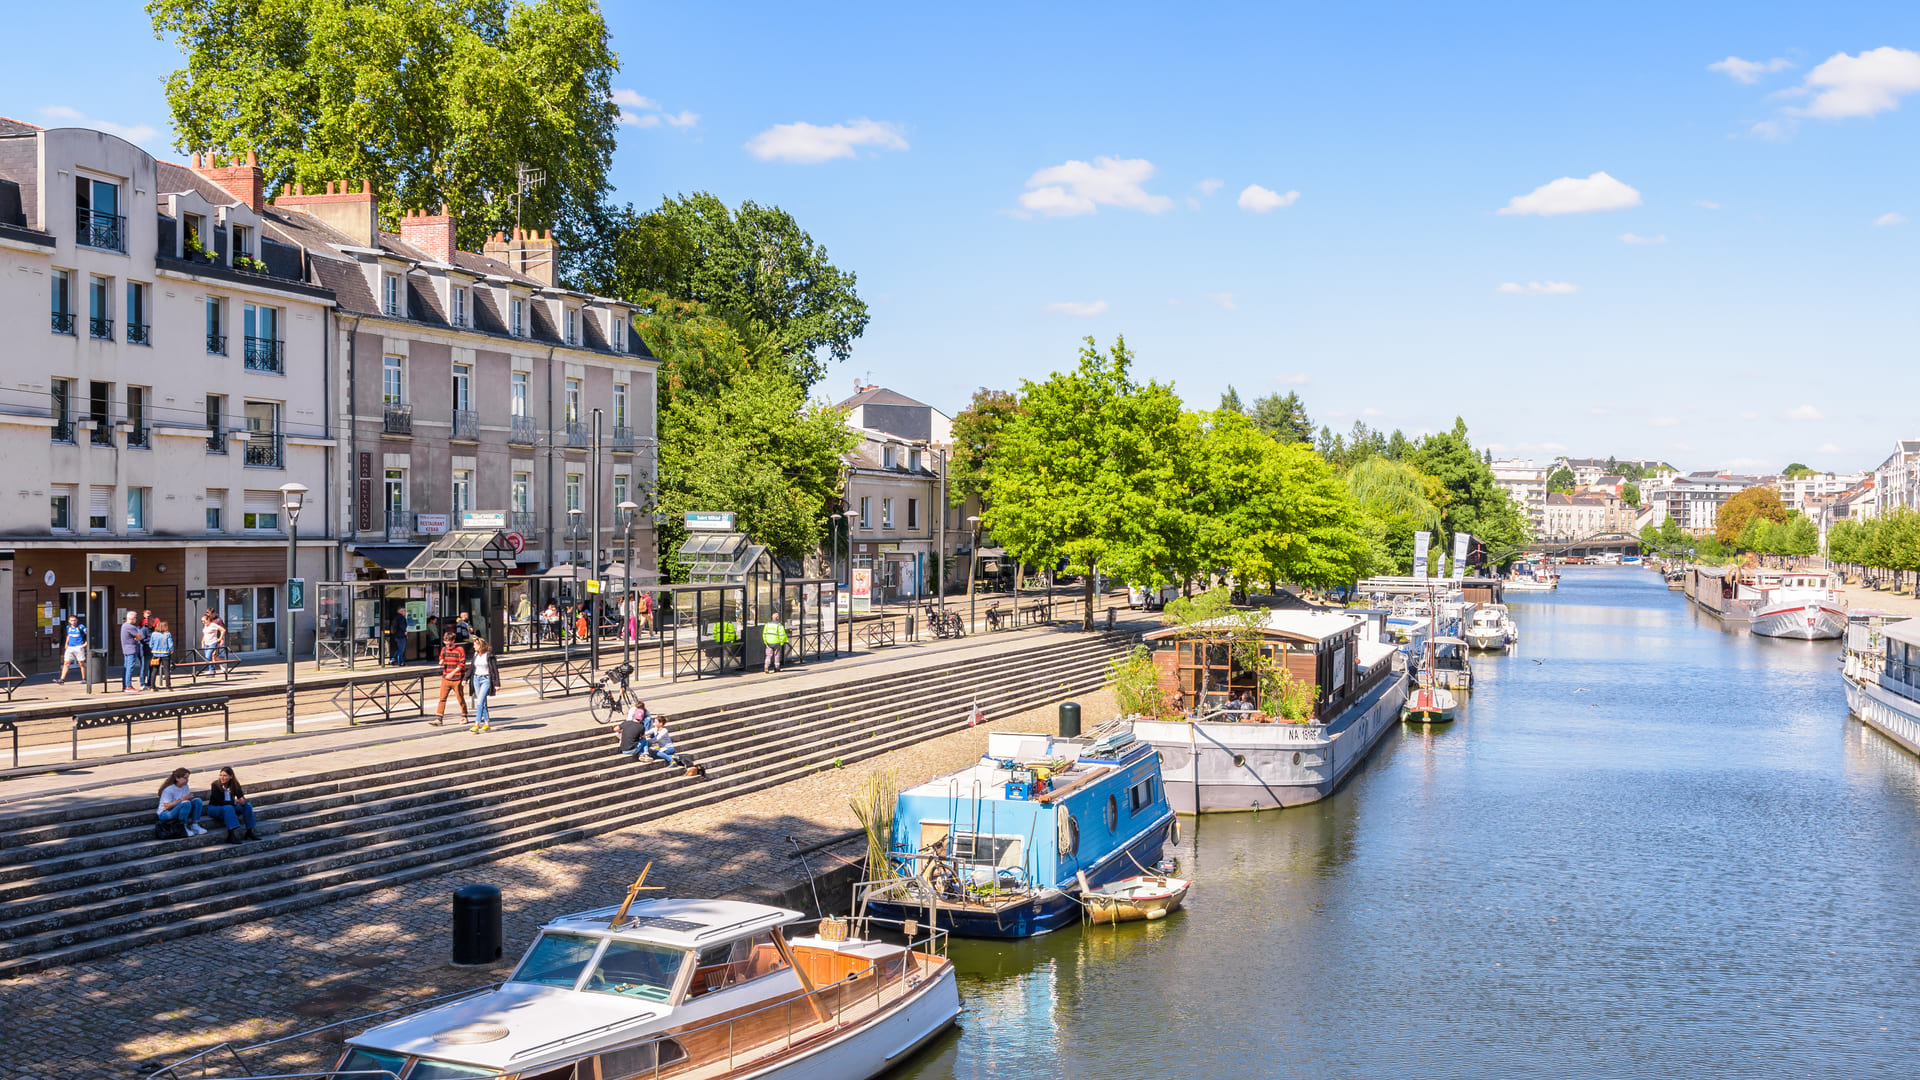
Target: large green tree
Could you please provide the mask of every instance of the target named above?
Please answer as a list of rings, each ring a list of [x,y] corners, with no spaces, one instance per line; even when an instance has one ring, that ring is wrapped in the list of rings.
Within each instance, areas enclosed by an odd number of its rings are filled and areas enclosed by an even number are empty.
[[[270,189],[298,183],[315,192],[329,181],[372,181],[386,227],[393,228],[403,210],[432,211],[446,203],[457,217],[459,243],[475,250],[491,232],[515,225],[556,229],[575,248],[607,184],[617,117],[610,81],[619,64],[595,0],[150,0],[147,8],[156,36],[173,39],[187,62],[165,80],[180,149],[228,155],[256,152]],[[521,165],[544,172],[544,181],[516,204]]]
[[[735,326],[745,339],[769,341],[780,353],[793,377],[806,389],[825,375],[825,357],[844,361],[869,322],[867,307],[856,292],[856,274],[834,266],[825,249],[784,210],[747,201],[732,209],[711,193],[667,198],[655,210],[601,207],[595,219],[596,244],[581,256],[576,277],[582,288],[631,300],[653,293],[700,303]]]
[[[1193,570],[1226,568],[1242,583],[1287,581],[1318,586],[1351,582],[1368,573],[1374,558],[1351,494],[1319,455],[1302,442],[1282,442],[1263,432],[1242,412],[1220,409],[1206,416],[1194,459],[1192,511],[1198,540]]]
[[[1262,431],[1283,443],[1314,443],[1314,426],[1297,392],[1290,392],[1286,395],[1268,394],[1255,400],[1251,414],[1255,424]]]
[[[1371,457],[1354,465],[1344,477],[1365,523],[1376,552],[1376,571],[1411,573],[1416,531],[1438,531],[1443,523],[1441,507],[1447,495],[1437,480],[1422,473],[1411,464],[1382,457]]]
[[[955,415],[952,422],[952,454],[950,470],[949,497],[953,505],[963,505],[969,495],[977,496],[983,506],[991,501],[991,467],[1004,429],[1020,409],[1020,399],[1012,392],[981,388],[976,391],[968,406]]]
[[[1528,523],[1521,509],[1495,481],[1491,469],[1469,443],[1465,422],[1459,418],[1450,432],[1428,435],[1407,459],[1443,486],[1447,496],[1442,506],[1443,526],[1448,534],[1465,531],[1480,540],[1493,560],[1516,553],[1528,540]]]

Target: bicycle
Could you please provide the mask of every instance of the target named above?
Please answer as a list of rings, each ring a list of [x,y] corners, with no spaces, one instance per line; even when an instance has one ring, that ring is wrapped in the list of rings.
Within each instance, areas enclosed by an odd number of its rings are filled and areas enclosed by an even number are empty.
[[[927,624],[937,638],[942,639],[963,637],[966,633],[964,622],[956,610],[944,613],[935,607],[928,604],[925,616]]]
[[[592,683],[589,700],[589,710],[595,722],[602,725],[610,724],[622,718],[635,699],[628,682],[635,670],[634,665],[623,663],[609,670],[598,680]]]

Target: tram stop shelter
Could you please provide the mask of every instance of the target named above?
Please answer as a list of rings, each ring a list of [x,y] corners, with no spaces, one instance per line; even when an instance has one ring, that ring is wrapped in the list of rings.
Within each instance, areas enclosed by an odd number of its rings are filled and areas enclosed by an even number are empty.
[[[633,584],[633,591],[653,594],[655,627],[660,636],[660,675],[673,680],[763,668],[765,658],[764,628],[777,617],[789,633],[783,664],[838,657],[835,584],[831,579],[805,578],[798,563],[775,556],[744,533],[727,531],[694,531],[676,552],[687,573],[685,584]]]
[[[427,618],[436,617],[449,628],[462,611],[471,617],[475,635],[486,638],[496,653],[509,651],[508,623],[513,591],[527,589],[526,579],[517,574],[517,555],[500,529],[453,530],[435,539],[402,570],[381,580],[321,583],[316,590],[318,605],[317,662],[324,666],[379,666],[421,658]],[[402,650],[398,658],[393,655],[393,633],[405,619]]]

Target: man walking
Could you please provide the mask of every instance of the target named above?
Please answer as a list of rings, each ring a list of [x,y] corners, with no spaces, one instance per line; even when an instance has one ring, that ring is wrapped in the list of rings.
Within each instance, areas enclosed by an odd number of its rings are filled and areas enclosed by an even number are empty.
[[[456,697],[460,705],[463,724],[469,720],[470,713],[465,686],[467,677],[467,651],[449,635],[442,643],[439,655],[441,681],[436,719],[431,722],[436,727],[444,724],[447,699],[450,693]]]
[[[408,619],[404,606],[396,608],[390,621],[388,630],[390,653],[389,664],[397,666],[403,662],[408,634]]]
[[[778,672],[783,651],[788,639],[788,633],[777,612],[774,612],[770,621],[763,626],[762,636],[765,648],[764,671],[771,673]]]
[[[69,614],[65,629],[63,659],[58,681],[62,683],[66,681],[69,665],[76,663],[80,665],[81,682],[85,682],[87,678],[87,659],[88,633],[86,627],[82,625],[77,614]]]
[[[140,632],[140,669],[143,688],[149,690],[157,689],[153,673],[151,643],[151,639],[155,629],[156,622],[150,609],[143,609],[140,614],[139,622]]]
[[[129,610],[119,632],[119,643],[123,660],[123,692],[132,692],[144,685],[144,676],[141,670],[143,663],[143,637],[137,612]]]

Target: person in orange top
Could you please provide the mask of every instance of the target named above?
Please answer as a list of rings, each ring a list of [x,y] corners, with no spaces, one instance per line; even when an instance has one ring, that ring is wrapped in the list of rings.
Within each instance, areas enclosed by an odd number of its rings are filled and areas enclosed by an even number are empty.
[[[463,723],[469,718],[469,708],[465,688],[468,659],[466,649],[449,635],[443,639],[439,655],[441,674],[440,692],[436,717],[431,723],[437,727],[444,723],[447,700],[450,693],[456,697],[460,705]]]
[[[576,640],[584,642],[588,639],[590,632],[588,610],[583,604],[578,610],[576,618]]]

